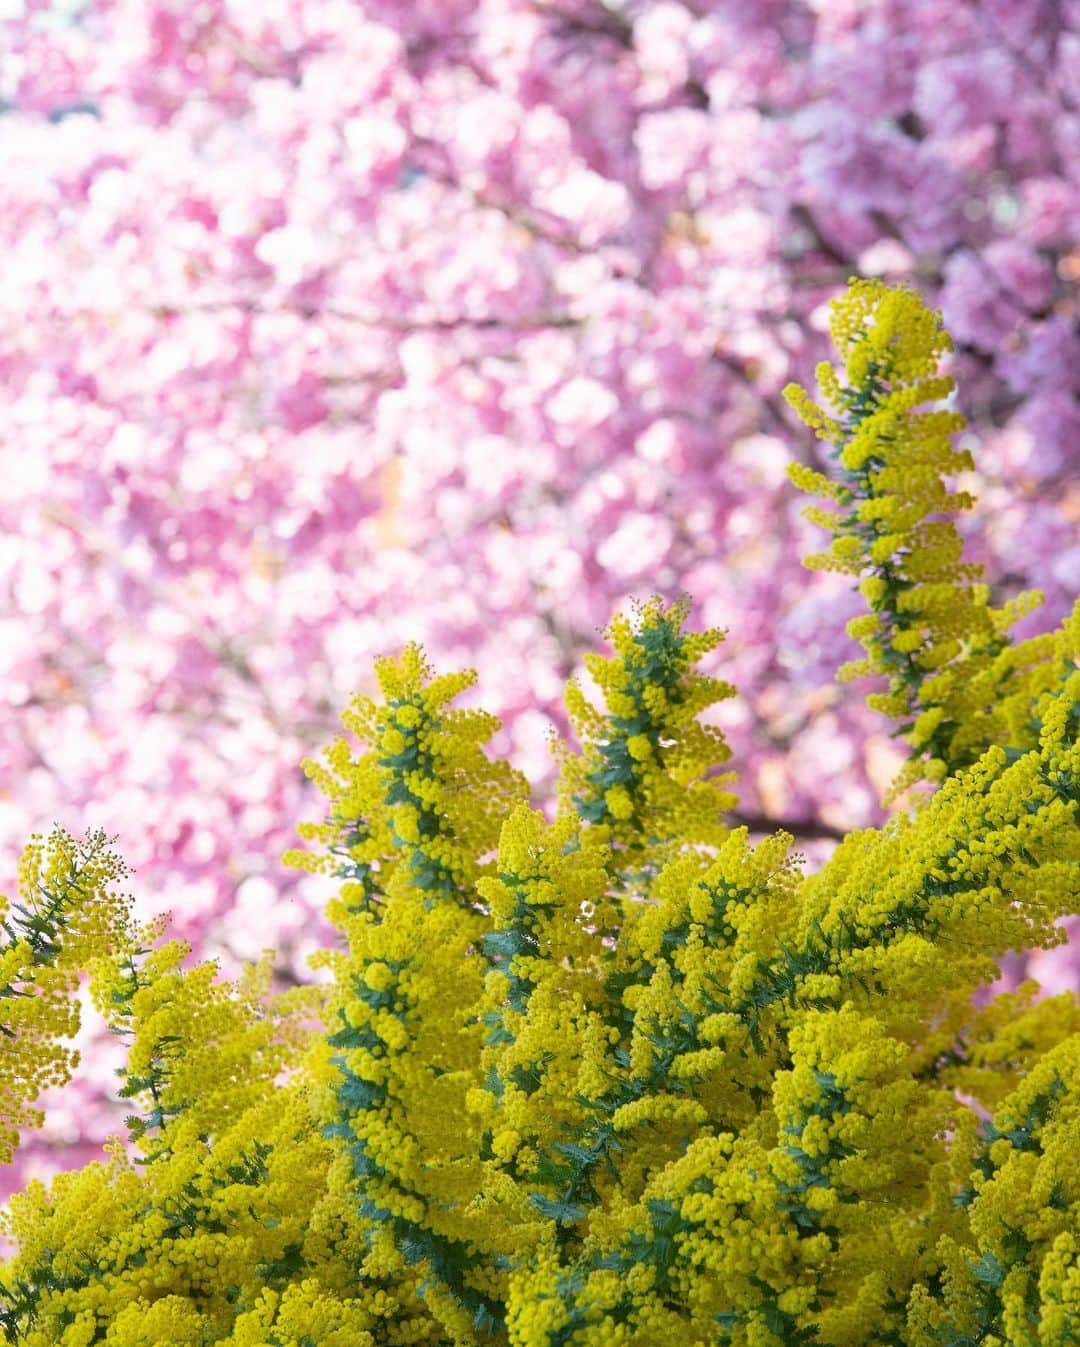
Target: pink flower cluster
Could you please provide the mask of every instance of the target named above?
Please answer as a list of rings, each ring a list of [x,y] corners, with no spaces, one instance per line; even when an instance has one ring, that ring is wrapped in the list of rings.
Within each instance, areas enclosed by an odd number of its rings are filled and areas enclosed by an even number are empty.
[[[9,888],[22,838],[50,823],[105,826],[133,866],[141,910],[173,909],[175,931],[225,966],[275,944],[295,977],[320,936],[321,887],[279,867],[297,819],[318,815],[298,759],[330,736],[350,691],[370,685],[372,658],[415,638],[444,666],[478,665],[482,702],[505,717],[502,744],[534,779],[544,779],[562,682],[628,596],[691,591],[698,621],[730,629],[718,661],[743,694],[723,714],[743,780],[742,815],[761,828],[783,819],[809,840],[870,822],[898,755],[880,723],[830,682],[856,600],[828,577],[808,577],[798,559],[818,543],[783,475],[789,457],[817,454],[777,395],[824,354],[824,305],[853,272],[910,280],[945,308],[978,466],[971,544],[1003,596],[1035,581],[1049,600],[1026,630],[1056,621],[1080,586],[1075,220],[1080,149],[1080,7],[1075,0],[432,0],[9,0],[0,7],[0,236],[6,260],[0,298],[0,705],[0,879]],[[89,1029],[84,1081],[6,1182],[83,1159],[123,1115],[106,1097],[112,1061]],[[1076,985],[1075,951],[1041,956],[1039,974]]]

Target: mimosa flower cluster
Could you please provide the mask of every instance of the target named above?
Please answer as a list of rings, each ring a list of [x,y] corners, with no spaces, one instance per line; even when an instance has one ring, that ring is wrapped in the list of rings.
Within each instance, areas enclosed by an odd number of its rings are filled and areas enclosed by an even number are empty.
[[[291,863],[340,881],[327,914],[340,939],[314,959],[330,980],[271,997],[266,960],[228,984],[155,925],[138,928],[108,887],[117,863],[62,839],[29,852],[26,887],[50,893],[45,944],[9,930],[11,989],[33,998],[32,971],[88,967],[95,1004],[130,1047],[122,1092],[136,1110],[106,1159],[15,1197],[6,1222],[19,1250],[0,1271],[0,1326],[20,1347],[667,1347],[1074,1347],[1080,1337],[1080,1000],[1072,994],[1037,1000],[1035,985],[977,1004],[1007,950],[1054,946],[1080,892],[1080,605],[1055,632],[1017,644],[936,514],[963,503],[944,481],[961,463],[948,447],[953,412],[915,409],[950,393],[936,366],[947,344],[938,316],[903,289],[855,282],[832,311],[843,369],[820,371],[833,414],[791,396],[834,447],[839,476],[806,480],[838,506],[825,560],[859,576],[871,606],[866,669],[892,679],[879,710],[902,718],[912,757],[898,784],[909,803],[886,827],[855,832],[813,873],[782,832],[756,845],[728,818],[737,800],[727,745],[707,713],[734,690],[696,668],[722,634],[687,630],[688,604],[653,600],[609,628],[613,654],[590,663],[602,705],[572,686],[567,705],[578,743],[560,746],[561,792],[552,817],[531,807],[526,779],[485,751],[498,721],[453,704],[474,676],[435,674],[416,646],[377,664],[379,695],[354,697],[340,738],[306,767],[328,801],[325,822],[306,824]],[[28,1107],[61,1026],[52,1011],[9,1021],[4,1095]]]

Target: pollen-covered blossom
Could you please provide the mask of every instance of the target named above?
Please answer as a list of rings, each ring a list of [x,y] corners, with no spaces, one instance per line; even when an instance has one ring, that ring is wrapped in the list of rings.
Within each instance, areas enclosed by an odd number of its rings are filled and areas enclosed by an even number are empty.
[[[661,858],[660,842],[666,838],[705,843],[720,841],[719,815],[738,801],[728,789],[735,775],[705,777],[705,772],[731,756],[722,732],[697,720],[702,710],[736,694],[732,685],[691,671],[691,667],[723,640],[719,630],[688,636],[679,632],[688,607],[680,600],[667,613],[655,598],[643,609],[636,633],[625,616],[615,619],[608,633],[617,657],[585,656],[585,666],[605,698],[608,715],[601,715],[573,682],[567,691],[567,707],[572,728],[587,749],[583,755],[566,754],[562,776],[562,801],[592,823],[605,828],[615,843],[626,849],[626,863],[644,860],[629,839],[650,839],[649,861],[655,865]]]
[[[970,493],[947,490],[946,479],[973,466],[970,453],[953,448],[952,436],[965,427],[962,415],[950,410],[915,411],[921,404],[942,402],[954,391],[954,380],[939,375],[938,362],[952,347],[939,315],[929,311],[915,293],[866,280],[852,284],[846,297],[833,305],[830,328],[844,364],[843,380],[827,362],[818,368],[819,388],[836,413],[826,414],[796,385],[786,390],[788,400],[819,436],[832,444],[840,480],[833,482],[796,464],[791,477],[804,490],[821,493],[838,508],[830,513],[811,506],[805,513],[834,534],[830,551],[807,558],[808,566],[864,577],[860,587],[871,611],[848,622],[848,634],[861,640],[869,658],[842,666],[841,677],[888,674],[888,690],[868,697],[870,707],[908,722],[903,728],[913,746],[912,765],[893,789],[899,789],[924,775],[933,780],[972,762],[993,742],[1015,745],[1031,740],[1027,723],[1033,692],[1051,685],[1054,677],[1045,659],[1054,639],[1046,634],[1012,646],[1008,629],[1043,602],[1038,591],[1023,592],[1000,608],[991,607],[981,567],[962,560],[963,542],[948,514],[974,505]]]
[[[95,1003],[128,1046],[122,1093],[136,1108],[106,1159],[14,1197],[5,1224],[18,1250],[0,1269],[0,1327],[21,1347],[616,1347],[698,1342],[713,1347],[1074,1347],[1080,1336],[1080,996],[1039,997],[1034,983],[979,1003],[1008,951],[1056,946],[1061,917],[1076,912],[1080,843],[1080,609],[1011,665],[1007,715],[991,709],[923,791],[881,828],[854,831],[815,869],[781,831],[755,844],[735,814],[727,743],[698,718],[728,688],[697,669],[719,634],[687,630],[688,604],[654,600],[610,625],[614,656],[592,662],[600,706],[571,684],[568,709],[581,737],[561,747],[558,806],[551,817],[531,807],[524,776],[486,752],[499,726],[493,715],[452,705],[473,676],[436,675],[416,645],[376,666],[381,698],[359,694],[342,716],[347,734],[305,765],[327,804],[288,861],[337,881],[327,912],[338,938],[311,960],[330,980],[270,996],[270,956],[230,983],[154,924],[133,929],[99,885],[87,900],[95,934],[63,966],[90,971]],[[944,335],[911,294],[855,285],[837,307],[837,340],[857,347],[846,377],[873,380],[875,363],[895,358],[880,394],[925,377]],[[961,560],[951,556],[958,663],[981,660],[985,635]],[[52,1050],[31,1037],[0,1048],[31,1069]],[[900,552],[907,577],[930,542],[913,520]],[[884,457],[924,441],[900,418]],[[917,707],[927,681],[902,683]],[[848,533],[873,558],[873,533]],[[995,660],[1014,648],[1002,623]]]
[[[44,1114],[33,1106],[44,1089],[69,1082],[79,1056],[58,1040],[69,1039],[79,1026],[78,1008],[71,998],[80,970],[91,960],[123,945],[129,939],[129,901],[115,893],[114,884],[128,872],[100,832],[90,834],[82,844],[58,828],[46,839],[34,836],[24,849],[19,869],[19,901],[13,904],[0,895],[0,923],[5,937],[0,946],[0,1034],[4,1040],[0,1064],[0,1165],[10,1166],[23,1126],[41,1126]]]

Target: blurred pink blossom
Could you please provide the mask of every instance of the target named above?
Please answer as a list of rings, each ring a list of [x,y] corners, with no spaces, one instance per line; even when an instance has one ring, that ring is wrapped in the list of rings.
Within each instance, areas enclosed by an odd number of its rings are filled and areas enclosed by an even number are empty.
[[[834,577],[804,573],[799,557],[821,545],[783,476],[785,456],[820,461],[778,395],[825,354],[824,305],[855,270],[910,281],[945,309],[976,468],[980,506],[964,526],[1000,597],[1037,583],[1048,598],[1025,632],[1054,624],[1078,591],[1076,208],[1078,13],[1044,0],[845,0],[608,4],[593,0],[203,0],[90,0],[65,18],[40,0],[0,23],[0,231],[8,257],[0,303],[0,593],[1,880],[10,889],[21,841],[50,822],[105,826],[132,865],[140,912],[172,908],[176,930],[230,972],[260,944],[279,947],[281,977],[307,977],[327,886],[284,870],[276,859],[319,806],[297,764],[332,735],[350,692],[371,686],[373,658],[418,638],[441,665],[477,664],[480,698],[505,719],[496,744],[549,789],[548,729],[563,726],[559,691],[616,607],[652,591],[693,593],[696,619],[729,630],[711,666],[739,685],[741,698],[718,709],[742,777],[741,814],[761,829],[783,821],[813,862],[844,828],[875,823],[897,746],[831,671],[857,649],[843,628],[859,601]],[[83,1160],[120,1121],[106,1039],[91,1023],[80,1081],[4,1181]],[[1052,988],[1077,984],[1075,943],[1031,962]]]

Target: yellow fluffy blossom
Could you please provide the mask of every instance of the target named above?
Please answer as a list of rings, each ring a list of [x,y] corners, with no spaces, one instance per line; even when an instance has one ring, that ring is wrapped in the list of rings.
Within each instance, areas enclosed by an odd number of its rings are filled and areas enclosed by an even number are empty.
[[[484,751],[497,722],[452,704],[472,675],[435,675],[415,646],[377,665],[381,696],[352,700],[341,737],[306,767],[328,802],[290,861],[339,880],[326,912],[339,938],[311,959],[330,981],[271,995],[271,953],[230,983],[167,937],[164,920],[136,929],[111,886],[121,869],[100,838],[33,840],[23,860],[20,907],[2,907],[0,1141],[9,1152],[38,1092],[71,1073],[72,996],[80,973],[127,1052],[120,1091],[133,1112],[99,1161],[14,1195],[2,1223],[16,1250],[0,1270],[0,1332],[17,1347],[977,1347],[1078,1347],[1080,1333],[1080,997],[1041,998],[1034,983],[986,1000],[1007,951],[1055,945],[1080,893],[1080,610],[1058,630],[1013,647],[1007,629],[1019,608],[993,610],[945,515],[968,502],[943,482],[968,461],[949,446],[956,413],[915,409],[951,395],[937,364],[949,345],[938,318],[908,292],[860,282],[833,309],[840,367],[818,370],[832,414],[792,398],[834,450],[836,480],[802,469],[792,475],[836,507],[828,564],[857,577],[870,610],[849,628],[868,653],[857,671],[891,676],[874,705],[905,722],[917,774],[937,785],[881,828],[852,833],[811,873],[783,831],[756,843],[724,819],[732,801],[723,737],[698,717],[731,689],[696,668],[720,634],[685,632],[686,604],[653,603],[612,623],[613,656],[589,661],[603,711],[572,687],[567,700],[579,748],[563,751],[560,807],[553,818],[529,807],[524,780]]]
[[[32,1106],[41,1091],[69,1080],[78,1056],[56,1040],[72,1036],[79,1027],[78,1007],[71,996],[79,972],[102,954],[125,947],[130,937],[128,901],[116,894],[113,886],[127,871],[99,831],[80,843],[59,828],[46,839],[34,836],[25,848],[19,868],[19,900],[14,904],[0,895],[0,922],[5,938],[0,947],[0,1161],[8,1164],[19,1141],[19,1128],[40,1125],[43,1115]]]
[[[733,774],[705,775],[731,755],[720,730],[699,721],[700,712],[735,693],[728,683],[696,672],[693,666],[723,640],[720,630],[692,633],[682,630],[689,610],[685,599],[669,606],[654,598],[637,612],[635,620],[619,615],[607,632],[615,651],[614,658],[586,655],[586,667],[605,698],[607,715],[593,707],[575,683],[567,691],[567,712],[582,745],[580,754],[561,750],[562,806],[611,837],[621,867],[654,868],[663,857],[657,847],[667,838],[714,844],[724,835],[723,814],[734,805]]]
[[[962,561],[962,542],[949,515],[974,504],[969,492],[950,490],[947,480],[974,465],[969,451],[954,447],[953,436],[964,427],[963,417],[948,404],[955,389],[951,377],[939,374],[939,363],[952,348],[938,312],[928,309],[914,292],[875,281],[852,281],[846,295],[832,304],[830,327],[843,368],[819,367],[818,388],[835,413],[827,418],[798,386],[785,390],[789,402],[808,425],[831,443],[836,479],[794,464],[789,475],[796,486],[835,504],[831,514],[812,506],[807,515],[834,535],[829,551],[806,558],[808,566],[857,576],[872,613],[849,624],[848,633],[861,641],[869,658],[846,667],[847,675],[886,674],[889,693],[873,695],[870,705],[901,722],[912,748],[911,762],[893,787],[896,794],[923,776],[932,781],[973,762],[992,742],[1028,743],[1024,714],[1033,695],[1051,685],[1061,670],[1045,637],[1012,646],[1008,628],[1042,601],[1036,592],[1022,594],[1000,608],[991,607],[980,567]]]

